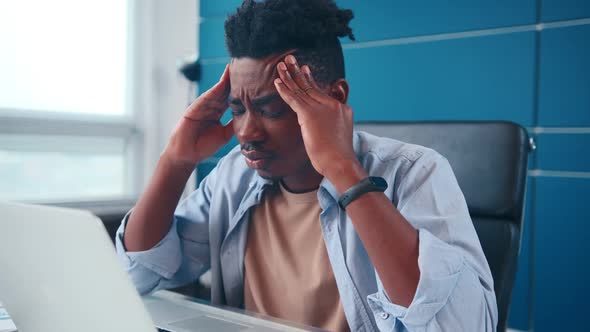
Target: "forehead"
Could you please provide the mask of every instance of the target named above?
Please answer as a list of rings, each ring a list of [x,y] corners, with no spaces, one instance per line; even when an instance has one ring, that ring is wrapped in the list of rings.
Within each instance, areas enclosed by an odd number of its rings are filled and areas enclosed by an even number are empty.
[[[233,58],[230,64],[230,83],[231,87],[230,94],[235,97],[250,96],[254,96],[262,94],[266,92],[275,90],[273,81],[278,75],[276,72],[276,66],[287,54],[280,54],[261,59],[245,58]]]

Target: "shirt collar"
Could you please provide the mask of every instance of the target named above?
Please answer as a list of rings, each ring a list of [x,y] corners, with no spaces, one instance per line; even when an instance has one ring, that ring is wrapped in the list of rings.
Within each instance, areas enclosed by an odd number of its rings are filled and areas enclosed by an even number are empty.
[[[324,210],[332,204],[337,202],[340,196],[332,183],[328,179],[324,177],[321,182],[318,191],[318,199],[322,208]],[[256,189],[261,190],[266,186],[273,184],[273,181],[268,179],[263,178],[256,173],[256,175],[252,181],[250,186],[256,186]],[[361,141],[358,133],[353,131],[353,149],[358,158],[360,157],[361,147]]]
[[[253,180],[251,181],[250,185],[256,187],[256,189],[261,189],[265,187],[265,186],[272,185],[273,183],[273,181],[269,179],[266,179],[258,175],[258,174],[255,170],[255,175]]]

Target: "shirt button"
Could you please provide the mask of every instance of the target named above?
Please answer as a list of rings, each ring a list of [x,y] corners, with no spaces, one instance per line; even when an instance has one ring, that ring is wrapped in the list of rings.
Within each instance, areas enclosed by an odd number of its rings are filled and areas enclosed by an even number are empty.
[[[381,312],[381,317],[384,321],[385,320],[389,318],[389,314],[384,312],[382,314]]]

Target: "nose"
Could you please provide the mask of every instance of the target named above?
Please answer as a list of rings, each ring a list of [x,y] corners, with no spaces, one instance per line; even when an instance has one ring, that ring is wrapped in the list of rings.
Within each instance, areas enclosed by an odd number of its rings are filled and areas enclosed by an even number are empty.
[[[234,130],[238,139],[241,144],[248,143],[258,143],[264,141],[265,135],[264,127],[260,118],[260,115],[255,112],[248,110],[238,119],[233,120],[235,126]]]

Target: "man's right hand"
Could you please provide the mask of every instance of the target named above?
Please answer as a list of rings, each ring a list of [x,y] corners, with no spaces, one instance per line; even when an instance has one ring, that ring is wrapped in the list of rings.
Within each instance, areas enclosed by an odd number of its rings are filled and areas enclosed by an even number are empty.
[[[162,155],[169,162],[176,167],[190,168],[192,169],[201,161],[209,157],[230,140],[234,133],[231,122],[224,126],[219,120],[228,107],[227,99],[230,87],[229,72],[229,66],[226,67],[218,83],[200,96],[188,107],[182,119],[178,122]]]
[[[186,183],[197,163],[210,156],[229,140],[233,134],[233,126],[230,122],[224,127],[219,120],[227,108],[227,99],[230,87],[229,78],[229,69],[227,65],[220,80],[216,85],[196,99],[188,108],[174,130],[166,148],[161,156],[148,186],[141,196],[129,218],[124,234],[124,244],[127,251],[142,251],[150,249],[160,241],[169,231],[173,218],[174,212]]]

